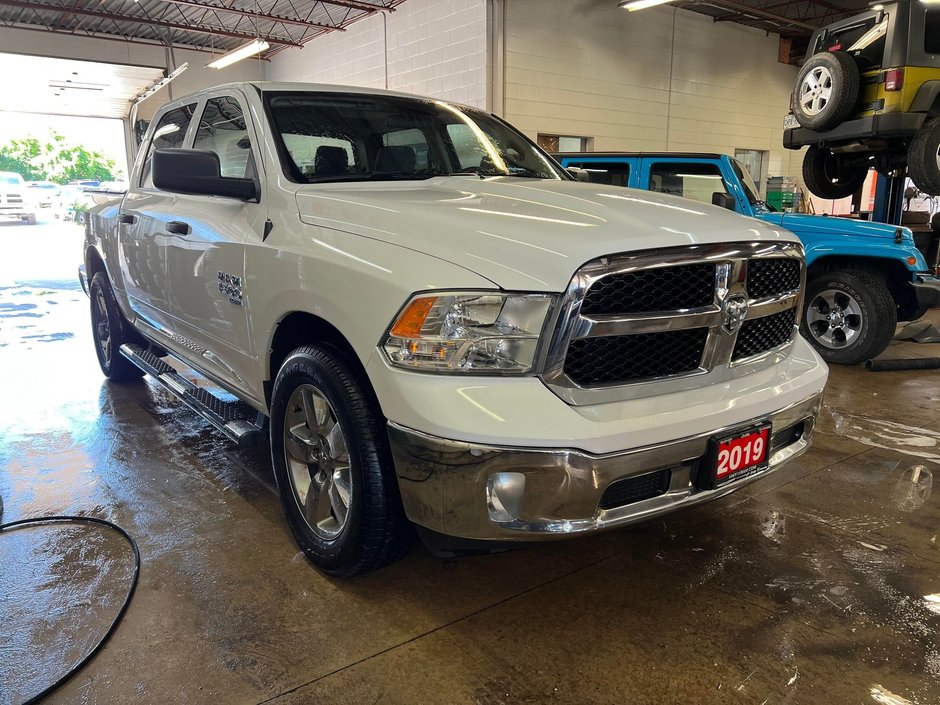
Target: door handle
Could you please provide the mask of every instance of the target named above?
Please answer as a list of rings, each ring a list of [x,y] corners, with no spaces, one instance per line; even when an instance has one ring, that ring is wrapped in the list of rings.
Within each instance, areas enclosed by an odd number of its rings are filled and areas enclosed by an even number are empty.
[[[123,213],[118,216],[119,222],[123,224],[132,224],[136,223],[137,217],[131,214]]]
[[[191,228],[189,224],[181,221],[169,221],[166,226],[166,230],[167,232],[184,236],[190,234]]]

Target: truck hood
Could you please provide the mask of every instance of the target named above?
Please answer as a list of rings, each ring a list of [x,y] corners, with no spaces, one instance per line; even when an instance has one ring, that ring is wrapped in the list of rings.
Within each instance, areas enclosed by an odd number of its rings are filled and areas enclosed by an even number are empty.
[[[790,213],[768,213],[759,215],[761,220],[788,229],[798,235],[839,235],[852,238],[864,237],[894,241],[898,227],[881,223],[839,217]],[[903,228],[903,232],[913,242],[909,229]]]
[[[301,220],[309,224],[348,232],[428,254],[473,271],[506,290],[563,291],[580,265],[604,255],[676,246],[737,241],[795,241],[794,237],[780,227],[736,215],[728,210],[681,198],[651,192],[580,182],[499,177],[450,176],[414,181],[306,184],[295,194]]]

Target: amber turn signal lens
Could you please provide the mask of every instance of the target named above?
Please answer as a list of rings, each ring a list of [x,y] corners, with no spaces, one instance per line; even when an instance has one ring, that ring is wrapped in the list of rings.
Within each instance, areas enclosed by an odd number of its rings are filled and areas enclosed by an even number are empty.
[[[906,261],[907,261],[908,265],[912,265],[910,266],[916,265],[917,261],[916,257],[912,256],[909,256]]]
[[[396,321],[390,332],[392,336],[403,338],[414,338],[419,336],[425,321],[438,297],[431,297],[419,298],[412,300]]]

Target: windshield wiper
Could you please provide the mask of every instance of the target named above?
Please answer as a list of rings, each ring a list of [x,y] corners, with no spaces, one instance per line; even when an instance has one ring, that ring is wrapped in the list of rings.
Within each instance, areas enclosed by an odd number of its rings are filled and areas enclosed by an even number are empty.
[[[317,177],[309,177],[307,183],[313,184],[318,183],[353,182],[368,181],[386,181],[409,180],[425,180],[435,176],[438,174],[426,174],[411,172],[372,172],[368,173],[351,174]]]

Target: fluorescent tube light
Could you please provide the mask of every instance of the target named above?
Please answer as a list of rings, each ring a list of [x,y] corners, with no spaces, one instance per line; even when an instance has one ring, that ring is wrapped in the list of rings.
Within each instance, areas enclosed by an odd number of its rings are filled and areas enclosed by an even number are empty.
[[[256,39],[249,43],[233,50],[206,65],[207,68],[221,69],[244,59],[266,51],[270,47],[266,41],[260,39]]]
[[[631,12],[671,2],[673,0],[623,0],[618,6]]]

